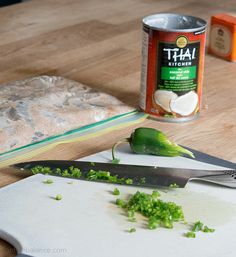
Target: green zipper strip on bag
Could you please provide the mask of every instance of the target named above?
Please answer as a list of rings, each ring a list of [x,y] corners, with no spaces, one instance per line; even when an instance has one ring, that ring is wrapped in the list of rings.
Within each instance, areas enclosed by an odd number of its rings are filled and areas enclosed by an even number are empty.
[[[37,142],[32,143],[0,154],[0,161],[7,159],[12,158],[17,154],[22,152],[24,155],[24,150],[34,150],[41,147],[42,146],[59,141],[60,142],[62,142],[66,140],[75,138],[79,137],[84,134],[86,135],[90,133],[90,129],[92,134],[96,132],[96,130],[99,131],[107,128],[107,124],[110,127],[114,127],[114,129],[119,125],[123,123],[131,122],[131,123],[143,118],[147,117],[147,115],[143,113],[141,113],[136,110],[127,113],[118,115],[105,120],[94,123],[75,129],[66,132],[62,134],[49,137]]]

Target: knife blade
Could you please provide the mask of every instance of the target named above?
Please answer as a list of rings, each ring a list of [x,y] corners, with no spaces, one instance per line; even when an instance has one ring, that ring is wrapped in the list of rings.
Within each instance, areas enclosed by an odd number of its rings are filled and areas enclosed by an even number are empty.
[[[90,170],[99,171],[108,171],[112,176],[116,176],[119,178],[132,179],[132,185],[138,186],[155,187],[159,186],[168,187],[171,185],[175,184],[179,187],[185,187],[188,181],[195,179],[202,180],[229,187],[236,188],[236,171],[230,170],[203,170],[189,169],[171,168],[152,166],[146,166],[130,165],[122,164],[102,163],[96,162],[98,163],[79,161],[57,160],[47,160],[43,161],[37,161],[14,164],[13,167],[29,170],[37,166],[49,167],[50,169],[49,175],[60,176],[56,171],[57,167],[63,170],[68,170],[72,166],[81,170],[82,176],[76,179],[89,180],[87,176]],[[70,176],[66,175],[64,177],[75,178]]]
[[[198,151],[194,149],[184,146],[182,146],[193,153],[195,158],[193,159],[191,158],[193,157],[185,156],[183,157],[193,160],[197,161],[214,165],[219,166],[226,168],[232,169],[236,169],[236,163],[231,162],[227,160],[222,159],[208,154],[203,152]]]

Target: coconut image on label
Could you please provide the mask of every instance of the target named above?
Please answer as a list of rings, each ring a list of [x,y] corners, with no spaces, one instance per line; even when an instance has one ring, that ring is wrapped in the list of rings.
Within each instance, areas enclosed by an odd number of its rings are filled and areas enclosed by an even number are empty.
[[[171,113],[172,112],[170,108],[170,102],[178,98],[178,95],[173,92],[174,91],[160,90],[156,90],[154,94],[155,103],[165,111],[169,113]]]
[[[196,109],[198,105],[198,96],[195,91],[191,91],[187,93],[176,98],[177,99],[172,99],[170,102],[170,109],[173,113],[178,114],[182,116],[187,116],[193,114]]]

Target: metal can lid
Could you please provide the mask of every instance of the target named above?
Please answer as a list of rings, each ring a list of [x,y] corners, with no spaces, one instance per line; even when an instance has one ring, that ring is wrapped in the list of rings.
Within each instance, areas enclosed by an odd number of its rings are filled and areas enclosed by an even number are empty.
[[[155,30],[174,32],[193,32],[205,29],[207,22],[204,20],[200,18],[192,16],[180,14],[170,13],[157,13],[159,14],[154,14],[143,18],[143,25],[151,28]]]

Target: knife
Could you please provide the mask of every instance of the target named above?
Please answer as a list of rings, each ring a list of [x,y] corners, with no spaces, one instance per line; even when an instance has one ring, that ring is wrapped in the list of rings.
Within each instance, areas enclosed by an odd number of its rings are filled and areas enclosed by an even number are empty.
[[[201,162],[210,164],[223,167],[226,168],[227,166],[227,168],[236,170],[236,163],[231,162],[227,160],[222,159],[196,150],[185,146],[182,146],[193,153],[195,158],[193,159],[191,158],[193,157],[186,156],[188,155],[184,156],[184,157],[189,159]]]
[[[179,187],[185,187],[188,181],[192,180],[196,180],[205,181],[224,186],[234,188],[236,188],[236,170],[224,169],[226,170],[203,170],[189,169],[171,168],[152,166],[144,166],[120,164],[104,163],[98,163],[78,161],[58,160],[48,160],[44,161],[35,161],[31,162],[19,163],[12,166],[14,167],[29,170],[37,166],[49,167],[50,169],[49,175],[62,176],[62,175],[57,173],[55,169],[59,168],[62,170],[67,170],[72,166],[81,170],[81,177],[72,177],[69,175],[65,175],[62,177],[75,178],[85,180],[90,180],[87,176],[90,170],[99,171],[109,171],[111,176],[116,176],[121,179],[132,179],[132,185],[139,186],[153,187],[160,186],[168,187],[172,185],[176,185]],[[103,183],[107,181],[102,180]]]

